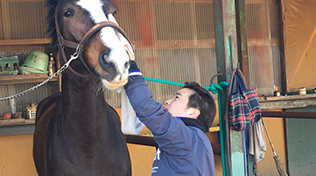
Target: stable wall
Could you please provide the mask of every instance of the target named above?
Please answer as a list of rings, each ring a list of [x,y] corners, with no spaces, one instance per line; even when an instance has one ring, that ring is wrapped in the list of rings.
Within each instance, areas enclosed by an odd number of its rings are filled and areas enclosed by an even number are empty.
[[[286,67],[287,84],[289,90],[296,90],[301,87],[309,87],[313,88],[315,86],[316,82],[315,66],[316,62],[315,58],[316,54],[316,42],[315,38],[316,32],[316,23],[315,19],[316,13],[315,9],[316,5],[316,1],[312,0],[296,1],[298,0],[283,0],[282,3],[283,8],[284,48]]]
[[[33,134],[24,134],[20,135],[4,136],[0,137],[0,176],[37,176],[32,156]],[[133,176],[150,176],[151,174],[152,163],[155,152],[155,148],[141,145],[128,144],[128,148],[130,153],[132,164],[132,168]],[[265,122],[268,129],[273,142],[277,153],[282,162],[285,163],[284,137],[283,124],[282,119],[278,118],[265,118]],[[266,137],[267,146],[267,150],[266,154],[265,159],[258,163],[258,170],[260,175],[278,176],[278,175],[273,158],[272,152]],[[215,155],[215,176],[222,176],[221,158],[219,155]]]
[[[0,176],[36,176],[37,174],[33,160],[32,152],[33,144],[33,135],[31,132],[30,134],[26,134],[6,136],[0,136]],[[151,176],[152,164],[156,149],[148,146],[131,144],[127,144],[130,154],[132,165],[132,176]],[[222,174],[221,157],[218,155],[214,155],[215,165],[215,176],[221,176]],[[218,143],[217,134],[216,132],[209,132],[207,135],[212,143]],[[218,111],[213,124],[214,127],[219,123],[218,118]],[[145,127],[141,132],[141,134],[147,134],[151,132]],[[121,109],[116,109],[119,115],[121,114]]]
[[[34,164],[32,155],[33,139],[33,134],[25,134],[21,135],[6,136],[0,137],[0,176],[35,176],[37,175]],[[138,145],[128,144],[129,151],[131,156],[132,164],[133,175],[137,176],[150,175],[151,173],[151,166],[155,152],[155,147],[142,146]]]
[[[37,174],[35,168],[32,155],[33,139],[33,134],[25,134],[21,135],[6,136],[0,137],[0,176],[36,176]],[[156,150],[155,147],[151,147],[140,145],[128,144],[128,148],[129,150],[132,163],[132,176],[150,176],[151,174],[152,163],[154,156]],[[216,175],[218,176],[222,175],[221,172],[221,161],[220,156],[215,156],[216,170]]]

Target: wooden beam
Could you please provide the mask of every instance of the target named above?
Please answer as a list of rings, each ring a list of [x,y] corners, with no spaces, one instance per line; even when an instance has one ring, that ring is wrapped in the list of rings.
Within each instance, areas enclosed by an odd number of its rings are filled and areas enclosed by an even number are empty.
[[[37,74],[19,75],[12,75],[0,76],[0,85],[16,84],[29,83],[38,83],[43,81],[47,79],[48,77],[46,73],[42,73],[44,74]],[[55,78],[50,81],[57,81],[57,78]]]
[[[275,117],[288,118],[292,118],[309,119],[316,119],[316,112],[297,112],[281,111],[262,111],[262,117]]]
[[[151,136],[132,135],[128,135],[130,134],[124,136],[126,137],[126,142],[132,144],[142,145],[151,146],[156,146],[156,144],[153,137]],[[218,143],[211,143],[212,147],[213,147],[213,151],[215,155],[220,155],[221,153],[220,144]]]
[[[215,43],[214,39],[199,39],[195,41],[191,40],[161,40],[157,41],[157,44],[156,48],[159,49],[182,49],[203,48],[213,48],[215,47]],[[39,38],[37,39],[18,39],[0,40],[0,46],[21,45],[33,45],[50,44],[52,39],[48,38]],[[253,39],[249,39],[248,44],[250,46],[264,46],[268,45],[267,41],[263,40]],[[143,45],[141,41],[131,41],[135,47],[135,49],[138,49],[149,48]],[[272,43],[276,45],[278,44],[278,40],[275,38],[276,39],[272,39]]]
[[[14,2],[43,2],[46,0],[9,0],[7,1]]]
[[[215,48],[215,39],[199,39],[195,40],[160,40],[156,41],[156,45],[155,48],[158,49],[181,49],[208,48]],[[270,45],[269,41],[268,41],[264,39],[253,39],[251,38],[247,40],[248,44],[248,47],[257,46],[266,46]],[[145,49],[149,47],[142,45],[144,44],[140,41],[131,41],[131,42],[135,47],[136,51],[138,49]],[[279,43],[278,39],[276,38],[272,38],[271,41],[272,45],[278,45]]]
[[[4,126],[0,127],[0,136],[7,136],[23,134],[28,134],[33,133],[35,129],[35,125],[33,124],[25,124],[23,125],[18,125],[8,126]]]
[[[259,0],[245,0],[246,4],[270,4],[274,3],[274,0],[265,1]],[[181,3],[187,3],[191,1],[192,0],[157,0],[155,1],[159,3],[164,2]],[[213,3],[213,0],[194,0],[195,3]],[[115,1],[134,2],[141,2],[144,0],[117,0]],[[17,1],[29,1],[27,0],[14,0]],[[34,1],[39,1],[37,0],[31,0]]]
[[[151,146],[155,146],[155,142],[153,137],[148,136],[132,135],[125,135],[126,139],[127,144],[128,143],[135,144],[144,145]]]
[[[259,100],[259,104],[261,109],[263,110],[282,109],[300,108],[312,106],[316,106],[316,94],[308,94],[304,95],[295,95],[276,97],[266,97],[266,100]]]
[[[22,125],[35,124],[35,119],[27,119],[22,118],[18,119],[12,119],[0,120],[0,127],[9,126],[15,126]]]
[[[51,39],[47,38],[40,38],[36,39],[14,39],[4,40],[0,40],[0,46],[4,46],[17,45],[34,45],[49,44],[51,43]]]

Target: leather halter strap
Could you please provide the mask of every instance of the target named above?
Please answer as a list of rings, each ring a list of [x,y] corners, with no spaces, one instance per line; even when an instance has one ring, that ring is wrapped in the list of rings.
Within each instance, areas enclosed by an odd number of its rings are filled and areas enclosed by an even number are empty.
[[[116,24],[112,22],[108,21],[104,21],[97,24],[92,27],[83,37],[79,43],[73,41],[67,40],[66,40],[62,37],[60,29],[57,18],[58,16],[56,10],[55,15],[55,23],[57,36],[59,43],[61,51],[62,56],[64,61],[67,62],[66,56],[64,48],[65,47],[76,49],[76,54],[78,54],[81,61],[90,73],[92,73],[91,71],[82,57],[81,53],[83,50],[84,45],[87,40],[94,34],[100,30],[104,27],[111,27],[123,35],[124,38],[128,41],[131,46],[133,46],[127,37],[125,33],[122,28],[121,28]],[[69,69],[75,74],[82,77],[88,77],[85,75],[81,74],[76,71],[69,65]],[[128,50],[128,53],[131,58],[131,54],[128,47],[124,46],[124,48]]]

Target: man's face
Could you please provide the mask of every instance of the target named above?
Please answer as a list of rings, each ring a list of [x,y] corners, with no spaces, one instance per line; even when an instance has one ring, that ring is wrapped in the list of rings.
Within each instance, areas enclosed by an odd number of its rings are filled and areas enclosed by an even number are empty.
[[[187,107],[189,100],[189,96],[194,93],[194,91],[190,89],[186,88],[183,88],[176,92],[174,96],[170,99],[165,102],[165,104],[164,109],[168,110],[173,116],[178,117],[187,117],[189,116],[191,112],[191,108],[187,108]]]

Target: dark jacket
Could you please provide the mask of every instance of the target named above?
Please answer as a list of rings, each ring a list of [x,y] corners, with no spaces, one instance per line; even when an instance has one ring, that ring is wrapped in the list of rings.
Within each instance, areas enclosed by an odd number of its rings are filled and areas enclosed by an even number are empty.
[[[158,146],[154,160],[152,170],[152,176],[183,176],[185,175],[190,176],[214,176],[215,174],[214,158],[211,144],[205,133],[199,128],[192,125],[188,126],[180,119],[172,116],[168,111],[163,109],[161,104],[154,100],[142,76],[138,75],[137,76],[133,76],[125,86],[126,93],[136,114],[140,119],[154,135],[154,139]]]

